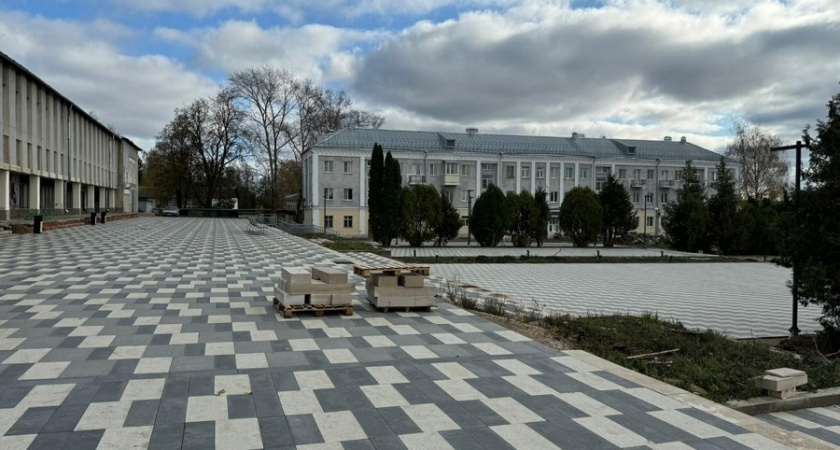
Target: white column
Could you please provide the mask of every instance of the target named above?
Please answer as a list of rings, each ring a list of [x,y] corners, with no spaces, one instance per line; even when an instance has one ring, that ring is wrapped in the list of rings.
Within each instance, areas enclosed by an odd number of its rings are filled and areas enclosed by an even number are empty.
[[[558,200],[561,205],[565,195],[565,163],[561,161],[560,166],[560,185],[558,190],[559,194],[559,198]]]
[[[551,163],[546,161],[545,166],[545,190],[547,194],[550,205],[551,183]]]
[[[92,185],[88,185],[86,191],[86,209],[87,209],[86,213],[95,212],[95,191],[96,187]]]
[[[7,170],[0,170],[0,220],[6,221],[10,220],[10,172]]]
[[[53,208],[62,211],[66,208],[65,195],[65,182],[61,180],[54,180],[54,203]]]
[[[577,163],[574,163],[575,170],[574,177],[574,187],[575,187],[579,186],[580,170],[580,164],[576,162]]]
[[[124,194],[124,190],[122,189],[117,190],[113,189],[108,189],[108,208],[112,211],[114,211],[116,207],[115,202],[117,195],[123,196]]]
[[[359,159],[359,171],[358,169],[359,177],[359,225],[360,235],[367,235],[367,227],[366,212],[367,208],[366,205],[367,195],[365,187],[366,185],[367,171],[365,161],[365,157],[361,156]]]
[[[703,170],[704,175],[703,178],[703,183],[708,182],[709,178],[708,176],[708,172],[709,168],[707,167],[706,166]]]
[[[29,175],[29,209],[36,210],[40,210],[40,176],[34,175]]]
[[[480,193],[481,185],[481,161],[477,159],[476,163],[475,178],[476,183],[475,184],[475,189],[472,191],[477,198]]]
[[[517,193],[518,195],[521,190],[521,162],[517,160],[516,165],[515,179],[516,181],[516,195]],[[501,182],[498,183],[501,184]]]
[[[104,187],[98,187],[99,195],[99,211],[103,211],[108,207],[106,206],[107,202],[106,198],[107,196],[107,189]]]
[[[530,191],[532,195],[536,192],[536,162],[532,161],[531,166],[531,182]]]
[[[81,213],[81,183],[76,182],[72,184],[72,189],[71,193],[72,197],[72,202],[71,200],[72,207],[75,211]]]
[[[614,164],[611,165],[611,170],[610,174],[615,178],[617,178],[616,169],[616,165]]]
[[[319,177],[320,169],[318,155],[313,152],[311,159],[310,157],[312,172],[312,187],[311,198],[310,196],[312,207],[312,224],[316,226],[321,226],[321,212],[319,207],[322,196],[323,195],[319,188]]]

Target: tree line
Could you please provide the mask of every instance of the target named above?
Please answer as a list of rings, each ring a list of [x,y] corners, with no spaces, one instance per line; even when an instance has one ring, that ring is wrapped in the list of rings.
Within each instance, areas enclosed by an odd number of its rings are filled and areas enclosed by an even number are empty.
[[[182,208],[192,204],[204,207],[225,206],[223,199],[237,198],[241,208],[265,208],[273,211],[284,208],[283,200],[290,194],[299,194],[296,208],[299,215],[303,208],[301,155],[314,144],[318,135],[354,125],[378,128],[385,122],[383,117],[355,108],[346,92],[327,89],[317,85],[312,80],[298,78],[293,72],[265,65],[245,69],[230,74],[225,85],[209,98],[202,98],[174,110],[174,117],[157,136],[155,145],[144,161],[143,181],[157,201],[165,205],[171,202]]]

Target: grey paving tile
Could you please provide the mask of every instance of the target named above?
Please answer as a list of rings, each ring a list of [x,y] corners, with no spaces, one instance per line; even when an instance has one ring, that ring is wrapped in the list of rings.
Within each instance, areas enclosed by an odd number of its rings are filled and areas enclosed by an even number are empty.
[[[343,441],[341,444],[344,450],[374,450],[375,448],[370,440],[364,439],[366,440]]]
[[[250,394],[242,394],[240,395],[227,395],[228,409],[228,415],[230,419],[252,418],[257,417],[253,396]]]
[[[24,413],[11,427],[6,433],[7,436],[17,435],[38,434],[41,430],[50,420],[58,408],[54,407],[34,407],[27,409]]]
[[[182,448],[185,427],[185,423],[156,423],[151,434],[149,446],[149,450],[178,450]]]
[[[160,401],[158,400],[138,400],[132,402],[128,415],[124,423],[124,427],[146,426],[150,426],[154,425]]]
[[[294,447],[295,443],[289,426],[284,416],[275,415],[273,416],[267,416],[259,417],[258,422],[263,445],[267,448],[273,448]]]
[[[314,419],[311,415],[293,415],[285,417],[295,444],[299,446],[309,444],[320,443],[324,442],[319,429]]]
[[[104,433],[104,430],[92,430],[88,431],[80,431],[72,432],[64,443],[63,449],[72,450],[95,450],[97,447]]]
[[[505,450],[517,450],[509,444],[497,434],[488,428],[481,427],[479,428],[470,428],[464,430],[474,441],[484,449]]]
[[[215,422],[209,421],[204,422],[192,422],[184,424],[184,429],[181,449],[186,450],[190,449],[201,450],[207,449],[215,447]]]
[[[28,448],[28,450],[53,450],[62,448],[70,437],[71,432],[43,433],[38,434]]]
[[[404,434],[417,433],[422,431],[411,419],[402,408],[396,407],[387,407],[385,408],[378,408],[379,413],[394,433],[398,435]]]

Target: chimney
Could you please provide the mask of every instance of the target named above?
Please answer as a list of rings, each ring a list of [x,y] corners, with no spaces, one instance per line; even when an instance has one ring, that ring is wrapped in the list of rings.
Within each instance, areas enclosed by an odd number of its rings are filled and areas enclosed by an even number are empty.
[[[470,135],[474,135],[474,134],[478,133],[478,128],[470,127],[468,128],[466,128],[466,133]]]
[[[685,136],[683,136],[680,138],[680,142],[682,143],[686,143],[687,141]]]
[[[585,134],[576,132],[573,132],[572,134],[572,138],[585,138]]]
[[[670,142],[672,141],[672,137],[670,136],[665,136],[664,139],[664,141]]]

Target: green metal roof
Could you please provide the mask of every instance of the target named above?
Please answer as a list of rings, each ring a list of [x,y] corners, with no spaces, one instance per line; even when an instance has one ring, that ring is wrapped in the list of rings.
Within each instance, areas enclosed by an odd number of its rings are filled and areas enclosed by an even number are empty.
[[[530,136],[472,133],[463,133],[387,130],[364,128],[348,128],[322,135],[313,147],[319,149],[352,149],[371,150],[375,142],[381,144],[385,151],[395,151],[440,152],[519,155],[576,156],[603,158],[626,158],[676,160],[719,161],[721,155],[688,142],[612,139],[600,138]],[[635,155],[629,150],[635,147]]]

